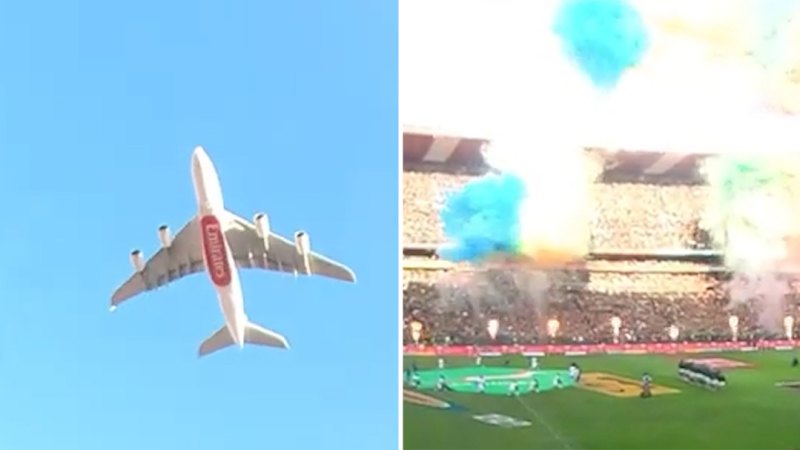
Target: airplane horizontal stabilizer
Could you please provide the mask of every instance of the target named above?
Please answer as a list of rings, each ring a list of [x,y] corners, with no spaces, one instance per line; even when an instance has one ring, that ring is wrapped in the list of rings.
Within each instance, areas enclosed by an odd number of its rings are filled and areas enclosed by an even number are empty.
[[[273,331],[264,328],[249,321],[245,327],[245,343],[254,345],[265,346],[288,349],[289,345],[285,337]],[[226,326],[223,326],[203,342],[200,347],[197,356],[202,357],[235,344],[234,340]]]
[[[198,356],[202,357],[232,345],[235,343],[227,327],[224,325],[202,343],[199,349]]]
[[[256,324],[250,322],[246,325],[245,334],[245,342],[250,344],[288,349],[289,347],[288,343],[285,337],[273,331],[264,328]]]

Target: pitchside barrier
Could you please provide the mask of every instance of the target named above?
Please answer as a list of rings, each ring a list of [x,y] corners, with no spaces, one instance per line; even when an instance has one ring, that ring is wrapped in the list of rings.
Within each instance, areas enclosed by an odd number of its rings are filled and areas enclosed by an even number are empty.
[[[722,352],[735,351],[780,350],[791,350],[800,346],[800,340],[771,340],[773,341],[745,342],[690,342],[680,343],[676,342],[656,343],[573,345],[508,345],[476,346],[408,345],[404,346],[404,354],[410,356],[439,356],[458,357],[495,356],[513,354],[519,354],[525,356],[566,355],[566,356],[596,354],[635,354],[658,353],[670,354]]]

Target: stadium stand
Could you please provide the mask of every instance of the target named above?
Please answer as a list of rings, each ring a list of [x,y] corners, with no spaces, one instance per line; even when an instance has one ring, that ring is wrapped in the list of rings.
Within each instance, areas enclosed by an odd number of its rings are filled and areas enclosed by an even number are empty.
[[[486,141],[439,136],[425,130],[408,129],[404,134],[403,215],[404,258],[403,283],[405,344],[411,343],[410,323],[419,322],[423,327],[420,342],[440,344],[474,344],[603,343],[612,341],[611,317],[621,318],[620,342],[669,342],[668,327],[679,326],[681,341],[731,340],[729,316],[739,317],[739,340],[781,337],[761,329],[751,302],[730,307],[726,283],[729,277],[698,221],[707,190],[697,172],[699,156],[635,152],[599,152],[606,162],[604,172],[594,189],[596,209],[593,213],[592,254],[584,265],[574,270],[546,273],[511,266],[479,269],[437,260],[435,246],[443,241],[438,212],[447,194],[487,171],[480,154]],[[798,295],[787,295],[784,313],[797,315]],[[500,330],[493,340],[485,327],[490,318],[499,320]],[[557,333],[549,333],[547,324],[552,318],[560,322]]]

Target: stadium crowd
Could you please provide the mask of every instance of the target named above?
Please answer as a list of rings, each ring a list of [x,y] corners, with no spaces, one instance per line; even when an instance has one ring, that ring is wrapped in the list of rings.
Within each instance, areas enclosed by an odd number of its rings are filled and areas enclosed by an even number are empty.
[[[738,338],[779,337],[782,333],[780,324],[771,331],[762,328],[753,300],[731,305],[724,273],[709,273],[703,264],[672,261],[590,261],[583,270],[544,273],[521,269],[517,270],[484,268],[438,269],[409,262],[405,265],[404,282],[405,342],[412,343],[409,324],[416,321],[423,325],[422,341],[454,344],[576,342],[654,342],[671,340],[667,329],[675,325],[680,331],[678,341],[732,339],[729,317],[738,316]],[[640,183],[597,183],[594,190],[595,205],[592,241],[594,249],[652,250],[662,248],[699,249],[708,245],[708,239],[697,226],[707,187],[700,185],[660,185]],[[409,245],[441,243],[443,239],[438,213],[445,195],[471,179],[472,175],[434,171],[412,171],[404,172],[404,241]],[[797,313],[797,295],[786,295],[784,314]],[[486,330],[489,319],[498,319],[499,331],[493,339]],[[618,316],[621,324],[618,335],[614,336],[611,321]],[[549,329],[553,319],[558,321],[558,330]]]
[[[594,193],[593,246],[597,248],[621,248],[633,250],[664,248],[696,248],[706,244],[699,225],[699,214],[707,193],[704,185],[652,185],[636,183],[596,183]],[[404,185],[403,202],[405,243],[440,243],[444,239],[439,221],[438,211],[446,195],[462,186],[475,176],[466,174],[454,174],[437,171],[404,171]]]

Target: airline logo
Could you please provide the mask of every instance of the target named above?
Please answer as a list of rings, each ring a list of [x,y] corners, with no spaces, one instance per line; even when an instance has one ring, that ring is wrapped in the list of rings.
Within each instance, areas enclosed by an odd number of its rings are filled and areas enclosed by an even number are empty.
[[[200,223],[205,260],[212,282],[219,287],[227,287],[232,282],[232,275],[226,252],[225,241],[221,225],[216,216],[212,215],[206,215],[201,218]]]

